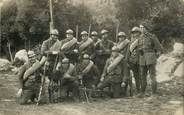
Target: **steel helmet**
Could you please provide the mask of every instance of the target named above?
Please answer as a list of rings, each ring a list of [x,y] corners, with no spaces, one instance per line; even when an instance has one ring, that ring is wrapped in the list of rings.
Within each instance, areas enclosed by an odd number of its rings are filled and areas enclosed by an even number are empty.
[[[54,29],[50,31],[50,34],[53,35],[59,35],[59,33],[57,29]]]

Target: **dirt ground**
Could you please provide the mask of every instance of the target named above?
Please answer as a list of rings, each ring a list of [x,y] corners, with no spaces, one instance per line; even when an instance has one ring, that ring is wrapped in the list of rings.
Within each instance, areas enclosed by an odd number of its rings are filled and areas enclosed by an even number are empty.
[[[80,103],[67,102],[55,104],[51,104],[39,106],[33,105],[26,105],[22,106],[16,103],[15,98],[18,86],[17,87],[18,80],[16,76],[12,73],[8,73],[4,72],[6,73],[0,73],[0,115],[42,115],[96,115],[149,115],[183,115],[183,100],[184,92],[183,87],[184,85],[183,78],[176,78],[171,81],[160,83],[159,82],[158,89],[159,94],[156,96],[150,96],[143,98],[137,98],[136,96],[117,99],[98,99],[97,101],[90,103],[89,104],[84,102],[84,103],[80,102]],[[148,86],[148,95],[150,91],[150,86]]]

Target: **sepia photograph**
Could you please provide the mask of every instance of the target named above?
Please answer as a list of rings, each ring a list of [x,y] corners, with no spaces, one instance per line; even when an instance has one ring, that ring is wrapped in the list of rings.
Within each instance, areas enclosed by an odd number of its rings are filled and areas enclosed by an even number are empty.
[[[184,115],[184,0],[0,0],[0,115]]]

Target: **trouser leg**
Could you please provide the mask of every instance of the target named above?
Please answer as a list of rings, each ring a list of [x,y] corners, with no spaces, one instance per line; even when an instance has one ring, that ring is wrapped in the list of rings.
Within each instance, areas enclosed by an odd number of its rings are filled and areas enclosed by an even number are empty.
[[[149,65],[148,67],[150,75],[151,81],[152,92],[153,94],[156,93],[157,89],[157,84],[156,75],[155,64],[151,64],[153,65]]]
[[[141,82],[141,92],[144,93],[145,93],[145,92],[147,85],[147,66],[140,66],[140,70]]]
[[[141,86],[141,85],[140,81],[141,82],[139,71],[139,66],[136,64],[134,64],[131,68],[131,69],[133,73],[133,75],[135,79],[136,89],[139,94]]]
[[[121,92],[121,83],[112,83],[112,86],[113,98],[119,98],[121,95],[120,96]]]

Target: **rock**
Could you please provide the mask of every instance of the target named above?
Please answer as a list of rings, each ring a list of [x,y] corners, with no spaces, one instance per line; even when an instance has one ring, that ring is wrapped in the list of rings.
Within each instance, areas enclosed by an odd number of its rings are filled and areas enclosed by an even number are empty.
[[[184,77],[184,71],[183,73],[184,67],[184,62],[182,62],[177,68],[174,73],[174,76],[179,77]]]
[[[6,59],[0,59],[0,71],[6,71],[10,69],[11,69],[11,63]]]
[[[14,60],[14,65],[18,67],[19,67],[25,63],[29,61],[28,60],[27,51],[25,49],[21,49],[23,50],[19,50],[15,55]]]
[[[182,57],[184,54],[184,44],[180,43],[177,43],[177,41],[174,45],[174,49],[171,53],[172,56],[177,57]]]

